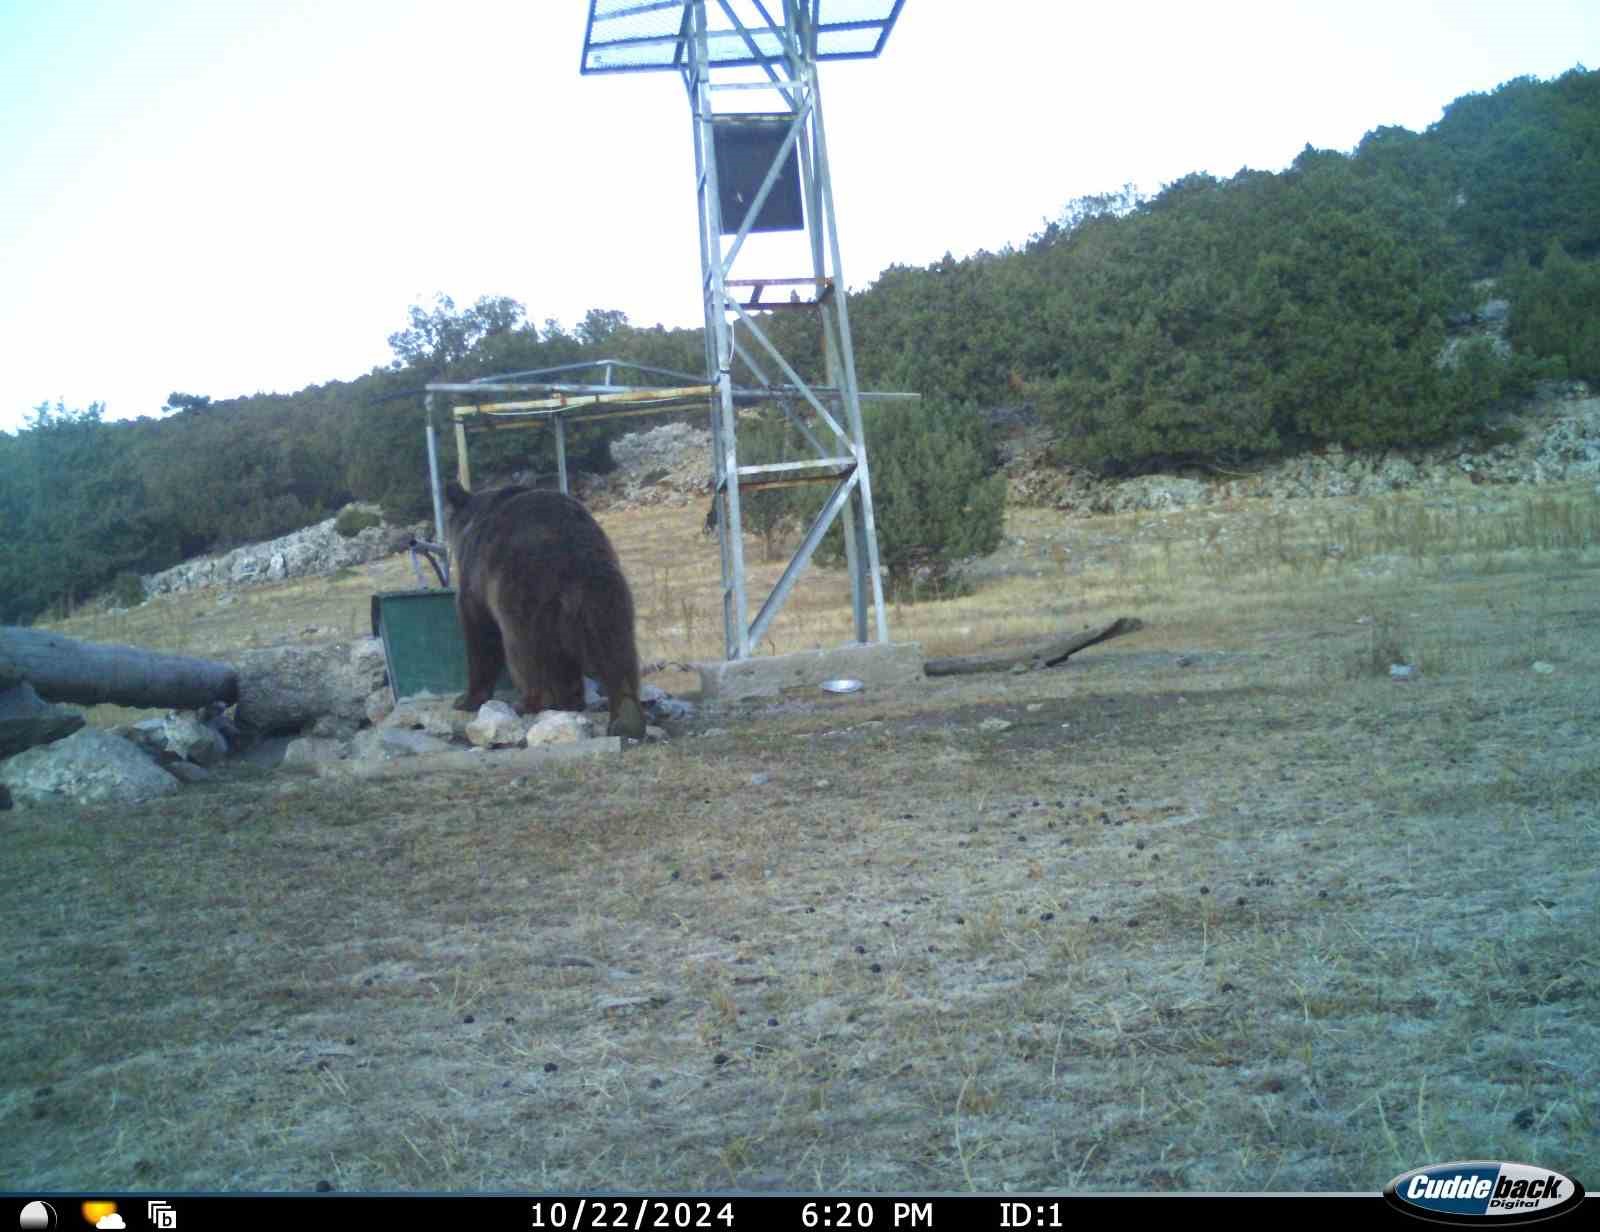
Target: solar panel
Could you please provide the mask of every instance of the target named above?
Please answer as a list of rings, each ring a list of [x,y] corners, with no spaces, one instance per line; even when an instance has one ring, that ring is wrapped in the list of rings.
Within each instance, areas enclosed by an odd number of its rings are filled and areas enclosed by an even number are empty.
[[[590,0],[581,65],[583,73],[681,69],[688,61],[687,40],[691,35],[690,0]],[[784,0],[731,0],[706,4],[709,64],[713,67],[756,66],[785,58]],[[884,47],[905,0],[808,0],[817,37],[816,60],[875,58]]]

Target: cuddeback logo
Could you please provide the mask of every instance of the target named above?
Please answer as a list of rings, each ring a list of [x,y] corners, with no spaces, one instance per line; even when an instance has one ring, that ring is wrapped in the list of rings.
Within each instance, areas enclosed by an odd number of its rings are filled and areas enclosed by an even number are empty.
[[[1583,1200],[1584,1187],[1562,1174],[1524,1164],[1486,1161],[1466,1161],[1431,1166],[1402,1174],[1387,1185],[1382,1194],[1390,1204],[1412,1216],[1436,1222],[1459,1224],[1516,1224],[1546,1219],[1565,1213]]]

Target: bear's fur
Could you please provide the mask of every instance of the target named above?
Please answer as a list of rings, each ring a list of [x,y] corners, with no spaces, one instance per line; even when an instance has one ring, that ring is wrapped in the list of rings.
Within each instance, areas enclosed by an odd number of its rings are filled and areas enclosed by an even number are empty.
[[[585,673],[601,681],[610,706],[610,734],[642,739],[645,733],[632,595],[614,548],[602,528],[579,501],[559,492],[514,486],[473,494],[452,481],[447,487],[447,538],[456,581],[457,609],[467,651],[468,687],[455,703],[458,709],[475,710],[490,698],[503,664],[522,695],[518,710],[529,715],[544,709],[583,710]]]

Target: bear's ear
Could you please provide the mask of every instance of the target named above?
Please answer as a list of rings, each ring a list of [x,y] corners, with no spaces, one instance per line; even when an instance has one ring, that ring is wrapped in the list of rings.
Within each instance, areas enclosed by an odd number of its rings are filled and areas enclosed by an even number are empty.
[[[451,480],[447,485],[445,491],[446,500],[453,508],[458,509],[464,508],[469,502],[472,495],[458,483]]]

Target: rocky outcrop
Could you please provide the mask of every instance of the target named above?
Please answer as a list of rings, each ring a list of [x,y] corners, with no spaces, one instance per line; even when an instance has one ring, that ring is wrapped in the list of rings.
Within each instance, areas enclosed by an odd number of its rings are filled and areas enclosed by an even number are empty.
[[[347,538],[337,533],[335,517],[320,523],[264,543],[244,546],[224,554],[195,559],[142,579],[147,595],[180,592],[207,586],[236,586],[283,580],[291,577],[326,573],[380,559],[405,549],[414,533],[427,538],[429,527],[374,526]],[[361,511],[378,513],[377,505],[357,505]]]
[[[1076,514],[1120,513],[1145,510],[1162,511],[1251,498],[1282,500],[1367,495],[1406,489],[1439,490],[1467,481],[1477,484],[1541,484],[1600,479],[1600,402],[1581,381],[1545,387],[1537,401],[1515,417],[1507,417],[1492,433],[1482,436],[1424,449],[1364,452],[1347,451],[1336,446],[1271,463],[1244,473],[1201,471],[1113,480],[1050,463],[1048,445],[1039,440],[1013,445],[1006,467],[1012,503],[1053,508]]]
[[[585,476],[581,482],[581,495],[592,510],[621,506],[685,505],[704,499],[710,488],[710,432],[678,421],[620,438],[612,443],[611,454],[617,465],[615,471],[603,476]]]

